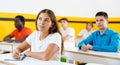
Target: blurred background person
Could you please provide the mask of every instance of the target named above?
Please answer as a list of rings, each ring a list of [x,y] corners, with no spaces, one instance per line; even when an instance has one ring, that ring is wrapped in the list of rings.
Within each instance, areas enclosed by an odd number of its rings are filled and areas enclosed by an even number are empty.
[[[16,29],[11,33],[5,37],[4,36],[4,41],[9,42],[21,42],[25,40],[27,36],[28,37],[32,32],[31,29],[24,26],[25,24],[25,18],[23,16],[19,15],[17,16],[16,16],[14,20],[14,24]]]
[[[64,47],[75,47],[75,36],[74,38],[75,32],[73,28],[69,28],[68,26],[68,22],[69,22],[67,18],[62,18],[58,21],[61,23],[62,28],[59,30],[61,31],[64,42]]]
[[[77,38],[84,39],[88,37],[94,30],[93,29],[93,23],[92,22],[88,22],[87,24],[86,22],[86,29],[84,29],[79,33]]]
[[[82,40],[87,38],[93,31],[94,33],[93,27],[93,23],[92,22],[88,22],[87,24],[86,22],[86,29],[81,30],[81,31],[78,35],[76,39],[76,45]]]

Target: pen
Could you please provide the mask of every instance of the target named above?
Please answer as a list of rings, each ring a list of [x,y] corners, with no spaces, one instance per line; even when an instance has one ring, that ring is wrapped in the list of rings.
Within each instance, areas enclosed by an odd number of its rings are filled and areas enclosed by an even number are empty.
[[[17,49],[14,49],[14,52],[17,59],[20,58],[21,54]]]
[[[23,60],[26,56],[24,53],[20,60]]]
[[[15,49],[15,53],[19,55],[19,53],[17,49]]]
[[[23,60],[26,56],[27,55],[23,54],[22,55],[20,58],[20,60]],[[19,55],[19,53],[17,49],[15,49],[16,54]]]

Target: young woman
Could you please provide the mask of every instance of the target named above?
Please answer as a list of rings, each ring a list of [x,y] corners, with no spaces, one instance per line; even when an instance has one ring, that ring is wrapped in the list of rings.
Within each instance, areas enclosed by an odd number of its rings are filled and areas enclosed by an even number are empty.
[[[31,48],[31,51],[25,52],[25,56],[26,54],[27,56],[42,60],[55,60],[59,59],[60,54],[61,55],[62,39],[61,34],[60,34],[58,26],[55,15],[54,14],[51,10],[47,9],[43,9],[45,10],[40,11],[37,16],[36,22],[36,26],[37,30],[30,35],[26,40],[15,49],[14,49],[12,54],[13,58],[20,58],[21,51],[22,52],[26,50],[26,49]]]
[[[78,34],[78,38],[82,40],[87,38],[88,36],[94,32],[93,27],[93,23],[92,22],[88,22],[87,24],[86,22],[86,29],[84,29]]]

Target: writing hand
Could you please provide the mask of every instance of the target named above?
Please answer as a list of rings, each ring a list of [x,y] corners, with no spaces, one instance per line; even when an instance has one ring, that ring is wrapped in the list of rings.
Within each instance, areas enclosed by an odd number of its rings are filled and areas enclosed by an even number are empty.
[[[89,50],[88,49],[86,45],[83,45],[81,48],[81,50],[85,51]]]
[[[13,58],[18,59],[20,58],[21,54],[18,50],[14,49],[12,53]]]

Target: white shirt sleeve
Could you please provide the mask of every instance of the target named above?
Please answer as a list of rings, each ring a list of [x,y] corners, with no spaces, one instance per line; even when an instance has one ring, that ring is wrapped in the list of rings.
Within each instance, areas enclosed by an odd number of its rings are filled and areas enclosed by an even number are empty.
[[[50,43],[55,44],[60,48],[58,49],[61,49],[62,39],[61,40],[61,35],[59,33],[55,33],[51,36],[51,40],[49,44],[52,44]]]
[[[36,31],[32,33],[26,38],[26,41],[30,46],[32,42],[35,38],[34,38],[37,31]]]

